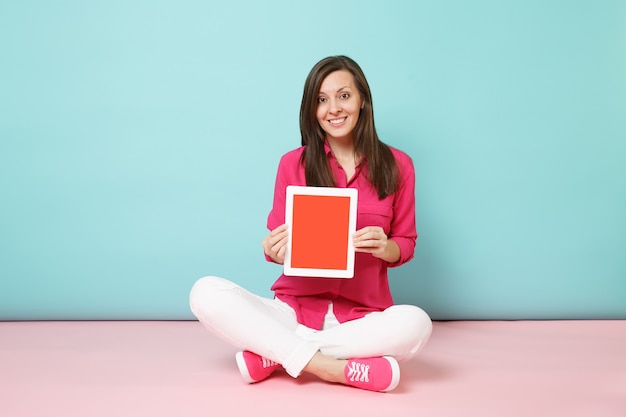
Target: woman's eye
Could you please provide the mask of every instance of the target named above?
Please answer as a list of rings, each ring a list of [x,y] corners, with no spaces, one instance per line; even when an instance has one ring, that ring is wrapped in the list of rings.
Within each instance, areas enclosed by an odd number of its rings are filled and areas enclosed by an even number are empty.
[[[344,100],[349,98],[350,97],[348,93],[342,93],[339,97]]]
[[[323,103],[327,100],[326,99],[325,97],[318,97],[318,103]]]

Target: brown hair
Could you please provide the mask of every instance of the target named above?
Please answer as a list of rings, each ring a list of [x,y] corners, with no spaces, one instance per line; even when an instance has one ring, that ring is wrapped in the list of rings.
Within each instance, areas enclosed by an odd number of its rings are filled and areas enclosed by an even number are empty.
[[[331,187],[336,185],[327,159],[324,150],[324,145],[326,134],[319,124],[316,115],[320,87],[325,78],[334,71],[345,70],[351,73],[364,105],[354,130],[354,143],[355,153],[366,158],[368,166],[368,179],[376,190],[380,200],[398,191],[399,175],[396,161],[389,147],[379,139],[375,128],[371,92],[363,72],[357,63],[349,57],[343,56],[330,56],[319,61],[312,69],[306,79],[303,94],[300,111],[300,128],[302,139],[302,144],[305,148],[302,157],[302,162],[305,167],[306,183],[310,186],[324,186]]]

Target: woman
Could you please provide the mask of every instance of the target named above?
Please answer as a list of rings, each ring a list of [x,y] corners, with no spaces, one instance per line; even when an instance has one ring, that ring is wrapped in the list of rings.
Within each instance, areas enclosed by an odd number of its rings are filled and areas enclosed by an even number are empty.
[[[260,297],[227,280],[216,277],[203,277],[193,287],[190,297],[191,309],[205,327],[242,350],[235,357],[243,379],[250,383],[264,380],[281,367],[294,378],[306,371],[326,381],[374,391],[390,391],[398,385],[400,377],[399,362],[413,358],[428,339],[432,329],[431,320],[423,310],[411,305],[394,305],[388,283],[387,268],[401,265],[412,259],[417,235],[415,225],[414,169],[411,159],[404,153],[381,142],[375,130],[371,94],[366,78],[356,62],[346,56],[332,56],[319,61],[312,69],[305,82],[300,112],[300,127],[303,146],[284,155],[280,161],[276,179],[273,204],[267,224],[270,231],[262,243],[267,261],[283,264],[288,234],[285,218],[286,186],[293,185],[358,188],[357,230],[353,237],[355,252],[354,277],[350,279],[334,278],[305,278],[281,275],[272,286],[275,297],[271,299]]]

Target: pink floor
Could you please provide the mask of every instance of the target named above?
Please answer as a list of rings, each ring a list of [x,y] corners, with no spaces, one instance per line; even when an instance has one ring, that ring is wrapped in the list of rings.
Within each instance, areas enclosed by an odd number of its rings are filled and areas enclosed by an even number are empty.
[[[0,322],[0,417],[37,416],[90,417],[147,416],[151,417],[260,415],[265,416],[387,416],[466,417],[565,416],[626,417],[626,321],[536,321],[436,322],[432,338],[418,359],[402,365],[402,382],[394,392],[382,394],[322,382],[308,376],[294,380],[282,372],[258,384],[246,385],[240,379],[234,360],[235,350],[207,333],[198,322]]]

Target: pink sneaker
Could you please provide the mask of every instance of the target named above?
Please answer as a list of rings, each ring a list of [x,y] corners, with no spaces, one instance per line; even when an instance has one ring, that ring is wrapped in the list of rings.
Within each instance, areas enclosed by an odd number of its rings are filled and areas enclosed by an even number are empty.
[[[236,353],[236,362],[243,378],[248,383],[258,382],[267,378],[281,365],[249,351],[241,351]]]
[[[384,392],[393,390],[398,385],[400,378],[400,369],[396,360],[389,356],[359,359],[350,359],[344,370],[345,375],[348,385],[367,390]]]

